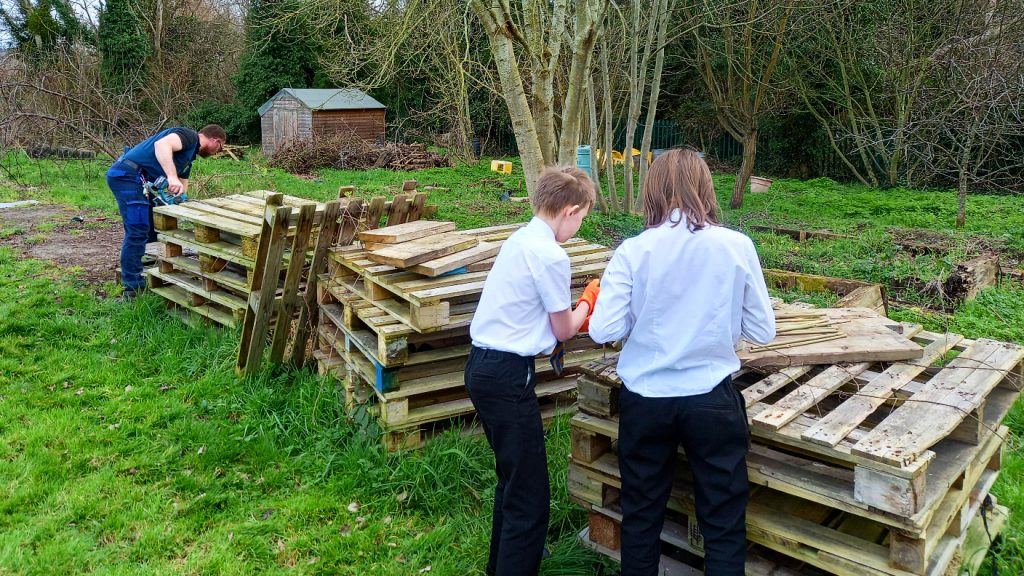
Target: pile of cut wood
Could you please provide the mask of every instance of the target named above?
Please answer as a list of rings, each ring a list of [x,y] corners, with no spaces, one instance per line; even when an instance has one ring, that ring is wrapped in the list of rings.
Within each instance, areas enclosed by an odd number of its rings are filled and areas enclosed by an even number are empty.
[[[1003,421],[1020,394],[1023,347],[1012,344],[923,331],[920,326],[894,322],[866,308],[807,310],[782,309],[777,312],[779,335],[767,346],[742,345],[739,354],[744,367],[732,377],[745,402],[753,442],[747,460],[751,497],[747,512],[748,575],[942,575],[964,570],[973,574],[990,544],[985,530],[996,536],[1009,512],[988,494],[1000,471],[1002,445],[1008,431]],[[616,357],[585,364],[579,382],[579,413],[571,421],[572,447],[568,478],[570,496],[589,511],[589,525],[580,536],[585,545],[618,559],[622,518],[619,503],[620,478],[617,454],[619,392],[623,384],[615,371]],[[693,480],[682,451],[662,533],[664,574],[693,574],[705,547],[696,518]]]
[[[286,144],[270,158],[269,164],[292,173],[305,174],[321,168],[351,169],[360,170],[380,168],[392,170],[408,170],[451,166],[451,160],[445,156],[426,150],[422,144],[410,144],[387,142],[382,145],[373,144],[353,134],[340,134],[323,137],[315,137],[309,140],[294,140]]]

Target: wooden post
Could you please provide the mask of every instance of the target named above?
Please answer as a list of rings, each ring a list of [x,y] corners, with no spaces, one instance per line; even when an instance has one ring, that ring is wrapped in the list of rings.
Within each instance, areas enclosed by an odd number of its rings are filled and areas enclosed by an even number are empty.
[[[319,319],[318,308],[319,275],[324,271],[329,248],[333,245],[339,229],[338,217],[340,210],[340,201],[331,201],[326,204],[320,230],[318,235],[311,265],[307,277],[306,287],[296,329],[296,336],[292,351],[291,362],[294,366],[302,368],[305,363],[305,356],[308,338],[315,334]]]
[[[249,376],[259,369],[271,315],[274,309],[274,301],[291,211],[291,207],[283,206],[283,194],[275,193],[267,196],[265,210],[247,307],[246,307],[235,373],[245,376]]]
[[[369,230],[377,229],[380,225],[380,221],[385,209],[385,197],[374,197],[370,202],[366,215],[365,224],[366,229]]]

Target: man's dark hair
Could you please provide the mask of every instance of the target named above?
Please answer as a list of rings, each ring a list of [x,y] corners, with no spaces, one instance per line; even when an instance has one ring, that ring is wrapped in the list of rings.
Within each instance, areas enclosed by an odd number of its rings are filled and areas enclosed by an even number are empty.
[[[226,142],[226,132],[222,127],[216,124],[210,124],[203,127],[198,133],[201,134],[208,138],[220,140],[222,142]]]

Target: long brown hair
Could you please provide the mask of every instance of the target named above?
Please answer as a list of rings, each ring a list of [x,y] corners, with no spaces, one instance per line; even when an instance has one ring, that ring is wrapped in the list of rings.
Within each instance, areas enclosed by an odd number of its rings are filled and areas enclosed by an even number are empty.
[[[671,220],[673,209],[679,209],[686,219],[687,227],[692,231],[699,230],[710,224],[718,225],[718,205],[709,168],[703,159],[694,150],[684,149],[673,149],[659,156],[653,163],[647,173],[642,194],[646,227],[651,228],[659,226],[667,221],[671,221],[673,228],[683,219]]]

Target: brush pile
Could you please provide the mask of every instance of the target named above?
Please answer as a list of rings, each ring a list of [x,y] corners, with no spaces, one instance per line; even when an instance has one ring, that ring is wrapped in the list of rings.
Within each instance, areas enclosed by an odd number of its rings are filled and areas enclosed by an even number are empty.
[[[292,173],[307,174],[317,169],[326,168],[361,170],[380,168],[392,170],[409,170],[451,166],[451,160],[441,154],[429,151],[421,144],[408,144],[387,142],[381,146],[368,142],[353,134],[339,134],[341,135],[320,136],[304,141],[296,140],[288,143],[275,153],[270,160],[269,164]]]

